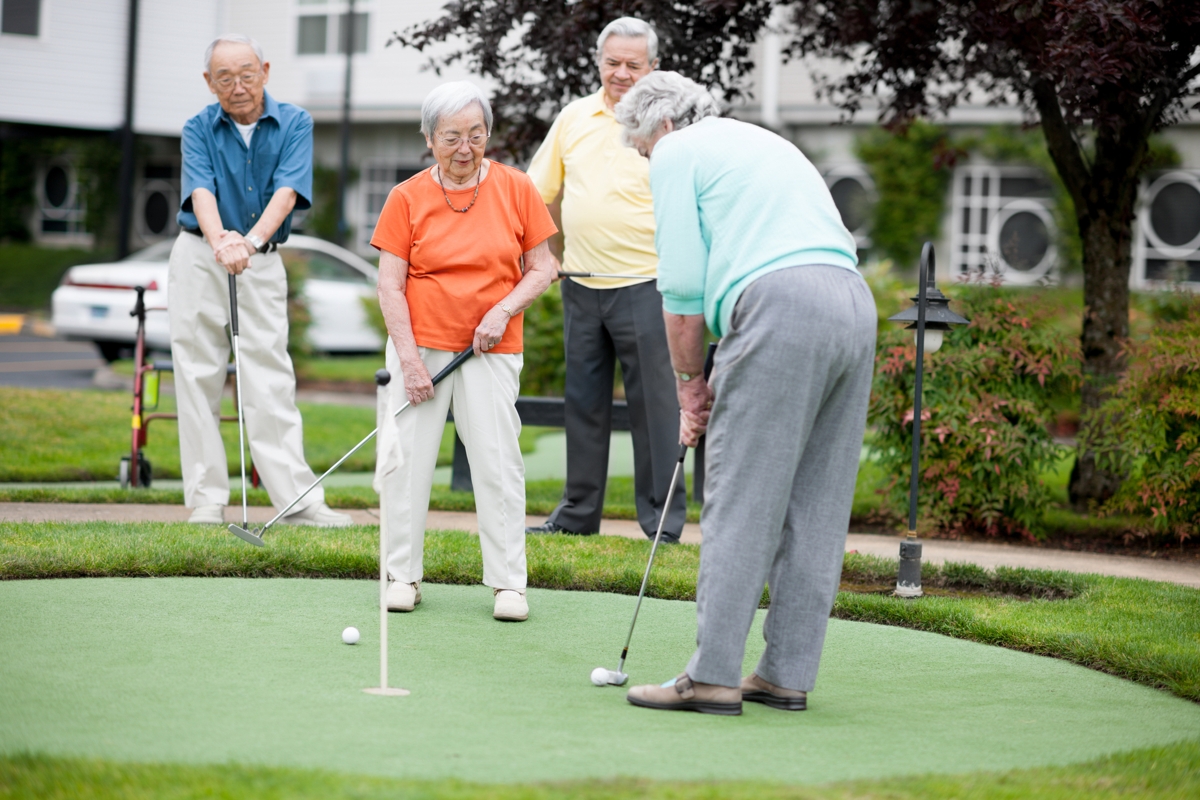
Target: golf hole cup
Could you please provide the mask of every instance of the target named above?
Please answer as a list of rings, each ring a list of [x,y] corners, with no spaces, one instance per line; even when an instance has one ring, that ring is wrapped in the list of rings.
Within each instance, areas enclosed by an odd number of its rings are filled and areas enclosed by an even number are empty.
[[[356,627],[351,626],[344,629],[342,633],[342,641],[348,645],[354,645],[360,640],[360,633]]]

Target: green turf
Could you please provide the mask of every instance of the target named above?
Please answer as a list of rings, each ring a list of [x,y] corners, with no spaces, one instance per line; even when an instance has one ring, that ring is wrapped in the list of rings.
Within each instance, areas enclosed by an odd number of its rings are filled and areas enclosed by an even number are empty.
[[[1000,568],[992,575],[969,565],[925,566],[931,584],[1029,596],[1069,596],[1069,600],[1024,600],[1009,596],[930,596],[910,602],[883,594],[839,593],[833,613],[843,618],[905,626],[1040,654],[1053,655],[1200,702],[1200,591],[1170,583]],[[223,531],[181,524],[46,523],[34,524],[0,523],[0,579],[123,576],[190,576],[370,578],[377,574],[377,528],[359,527],[333,531],[274,528],[266,548],[252,548]],[[544,588],[637,593],[650,543],[618,537],[559,536],[531,536],[527,544],[530,584]],[[425,579],[441,583],[474,584],[480,580],[482,565],[477,537],[457,531],[428,534],[425,539]],[[647,594],[664,599],[694,599],[699,547],[679,545],[665,549],[656,559]],[[896,563],[848,553],[842,577],[856,584],[890,584]]]
[[[409,698],[375,698],[360,691],[378,681],[377,583],[365,581],[190,579],[7,582],[0,586],[1,693],[7,709],[0,719],[0,753],[25,752],[192,764],[238,762],[415,778],[498,782],[564,780],[621,776],[676,780],[773,780],[793,783],[1068,764],[1116,751],[1179,742],[1200,731],[1200,706],[1064,662],[897,628],[833,620],[826,643],[822,674],[809,711],[798,715],[750,705],[740,719],[653,712],[630,707],[616,688],[593,688],[586,679],[593,666],[615,660],[633,602],[625,596],[531,590],[531,621],[508,625],[491,620],[491,591],[481,586],[426,585],[423,605],[412,615],[391,615],[393,682],[414,691]],[[633,681],[662,680],[681,670],[694,644],[694,605],[652,599],[644,607],[628,668]],[[341,645],[339,631],[352,623],[365,633],[357,647]],[[749,639],[748,666],[761,650],[761,612]]]

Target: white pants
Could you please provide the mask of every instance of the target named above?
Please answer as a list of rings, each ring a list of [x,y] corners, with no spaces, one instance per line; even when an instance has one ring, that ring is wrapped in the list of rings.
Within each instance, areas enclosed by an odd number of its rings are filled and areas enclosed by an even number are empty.
[[[208,244],[200,237],[181,231],[170,256],[168,300],[185,505],[229,504],[228,462],[219,429],[219,405],[232,345],[226,326],[231,318],[227,271],[217,263]],[[250,268],[237,277],[241,385],[247,437],[252,461],[273,504],[282,509],[316,479],[303,456],[302,421],[295,402],[295,376],[287,348],[288,331],[285,270],[279,253],[254,254]],[[315,488],[295,510],[325,501],[322,487]]]
[[[388,389],[388,408],[380,426],[376,488],[385,496],[389,575],[393,580],[411,583],[423,578],[423,542],[434,470],[448,412],[452,408],[457,431],[465,446],[471,468],[483,558],[483,583],[491,588],[524,590],[526,583],[524,466],[518,440],[521,424],[515,408],[523,359],[522,354],[487,354],[471,357],[435,388],[434,398],[391,417],[407,399],[397,351],[389,338],[385,364],[393,377]],[[420,355],[431,377],[451,361],[455,353],[419,347]]]

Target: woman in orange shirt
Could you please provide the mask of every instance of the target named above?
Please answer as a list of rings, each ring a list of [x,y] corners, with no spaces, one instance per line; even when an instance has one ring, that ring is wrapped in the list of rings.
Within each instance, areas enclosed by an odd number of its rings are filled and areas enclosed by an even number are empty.
[[[430,93],[423,103],[421,129],[437,163],[391,190],[370,243],[380,250],[379,299],[388,330],[387,368],[404,379],[390,384],[388,416],[380,431],[378,490],[385,495],[389,582],[387,597],[389,610],[410,611],[421,601],[423,539],[434,468],[448,410],[453,410],[457,431],[466,448],[474,485],[484,567],[483,583],[493,589],[495,619],[527,620],[524,467],[518,443],[520,420],[515,407],[523,358],[522,313],[549,285],[559,267],[546,242],[557,230],[532,181],[522,172],[483,157],[493,121],[490,105],[482,90],[467,81],[444,84]],[[434,389],[430,377],[469,345],[476,354]],[[413,407],[394,419],[391,414],[407,399]]]

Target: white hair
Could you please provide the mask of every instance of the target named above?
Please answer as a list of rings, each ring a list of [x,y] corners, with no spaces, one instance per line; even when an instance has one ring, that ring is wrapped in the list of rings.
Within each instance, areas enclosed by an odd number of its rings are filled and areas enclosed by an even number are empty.
[[[646,38],[646,43],[648,60],[652,62],[657,58],[658,38],[653,28],[643,20],[632,17],[621,17],[610,22],[597,37],[595,58],[599,61],[606,40],[611,36],[617,36],[633,38]]]
[[[211,73],[211,61],[214,50],[220,44],[224,43],[245,44],[250,46],[258,59],[260,66],[265,63],[265,56],[261,44],[253,38],[242,34],[224,34],[213,40],[206,48],[204,55],[204,71]]]
[[[423,101],[421,112],[421,133],[428,137],[432,137],[440,119],[457,113],[473,103],[479,104],[483,112],[487,133],[491,135],[493,120],[492,110],[486,94],[477,86],[469,81],[455,81],[443,84],[432,90]]]
[[[721,112],[719,103],[705,87],[675,72],[669,71],[655,71],[640,79],[623,97],[613,111],[624,129],[624,137],[627,144],[636,139],[646,141],[669,119],[677,131],[710,116],[719,116]]]

